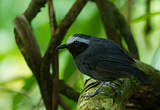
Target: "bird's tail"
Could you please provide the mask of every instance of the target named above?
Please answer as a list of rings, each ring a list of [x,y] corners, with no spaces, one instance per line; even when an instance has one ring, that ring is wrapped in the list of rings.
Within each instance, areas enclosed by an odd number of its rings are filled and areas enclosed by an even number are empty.
[[[147,78],[148,79],[146,74],[141,70],[135,67],[131,66],[130,66],[129,70],[130,74],[131,74],[139,81],[144,84],[148,83],[147,82]]]

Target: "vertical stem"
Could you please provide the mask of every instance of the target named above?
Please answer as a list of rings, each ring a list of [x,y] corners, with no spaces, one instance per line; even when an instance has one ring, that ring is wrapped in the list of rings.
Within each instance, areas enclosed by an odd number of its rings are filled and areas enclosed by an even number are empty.
[[[130,24],[132,13],[132,6],[133,0],[128,0],[128,13],[127,18],[128,24]]]
[[[146,35],[150,32],[152,27],[151,26],[151,20],[149,15],[146,20],[145,33]],[[149,14],[150,14],[151,10],[151,0],[146,0],[146,13]]]
[[[57,50],[53,50],[55,51],[52,58],[52,63],[53,77],[54,75],[52,85],[53,86],[52,89],[52,110],[57,110],[58,108],[58,103],[59,105],[58,100],[58,90],[57,92],[58,82],[57,84],[58,80],[59,72],[58,67],[59,69],[58,64],[59,66],[58,61],[58,52]],[[53,5],[52,0],[48,0],[48,8],[49,12],[50,26],[51,36],[52,38],[55,34],[55,30],[57,29],[57,26],[55,14]]]
[[[53,56],[52,64],[53,76],[53,83],[52,98],[52,110],[57,110],[58,109],[58,105],[59,101],[58,103],[59,100],[58,97],[59,99],[58,95],[58,91],[57,90],[58,86],[58,82],[59,78],[58,80],[59,76],[59,71],[58,68],[59,68],[58,64],[59,66],[58,61],[58,51],[56,50],[54,55]]]
[[[50,23],[51,37],[52,35],[52,38],[55,33],[56,28],[57,28],[56,18],[54,8],[52,1],[53,0],[48,0],[48,5],[49,15]]]
[[[62,106],[64,110],[71,110],[69,106],[65,103],[62,97],[60,97],[59,100],[60,105]]]

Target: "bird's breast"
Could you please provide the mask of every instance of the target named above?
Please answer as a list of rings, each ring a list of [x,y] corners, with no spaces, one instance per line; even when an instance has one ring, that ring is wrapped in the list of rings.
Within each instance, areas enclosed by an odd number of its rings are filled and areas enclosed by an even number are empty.
[[[87,66],[84,59],[82,59],[84,58],[79,56],[75,58],[75,63],[80,72],[81,72],[85,74],[87,73],[87,68],[86,70]]]
[[[97,79],[102,79],[98,77],[101,77],[99,75],[95,73],[95,69],[93,68],[94,66],[93,65],[95,64],[91,64],[90,61],[89,62],[87,58],[89,57],[85,55],[86,56],[80,56],[76,57],[75,61],[76,65],[80,72],[89,76],[96,79],[99,78]]]

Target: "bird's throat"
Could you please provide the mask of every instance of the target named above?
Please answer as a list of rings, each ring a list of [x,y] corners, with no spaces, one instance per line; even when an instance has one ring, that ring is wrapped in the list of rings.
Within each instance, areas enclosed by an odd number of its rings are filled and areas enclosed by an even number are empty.
[[[87,44],[83,45],[85,44],[81,45],[77,46],[79,47],[74,46],[70,48],[68,48],[71,53],[73,57],[75,57],[79,55],[85,51],[88,47],[88,45]]]

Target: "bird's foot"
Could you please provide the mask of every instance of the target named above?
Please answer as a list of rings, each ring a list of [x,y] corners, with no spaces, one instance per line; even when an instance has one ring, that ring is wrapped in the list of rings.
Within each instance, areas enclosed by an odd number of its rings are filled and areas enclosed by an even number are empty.
[[[84,93],[83,97],[92,97],[98,94],[100,89],[102,88],[105,83],[106,82],[102,82],[99,84],[99,88],[98,86],[97,88],[93,93],[85,94]]]
[[[81,95],[84,97],[92,97],[100,93],[98,92],[94,92],[92,93]]]
[[[109,92],[95,92],[91,93],[82,95],[82,97],[94,97],[94,96],[99,94],[102,95],[110,95]]]
[[[103,86],[104,85],[108,85],[115,89],[116,88],[118,87],[113,83],[109,82],[102,82],[99,84],[99,88],[98,86],[97,88],[93,93],[85,94],[84,93],[83,97],[92,97],[98,94],[102,94],[103,95],[107,93],[104,92],[100,92],[100,90]]]
[[[112,82],[104,82],[104,85],[107,85],[113,88],[114,89],[118,88],[120,86]]]
[[[99,92],[98,94],[108,96],[112,95],[108,92]]]
[[[100,92],[100,90],[103,86],[104,85],[109,85],[107,86],[111,87],[112,91],[113,90],[117,89],[120,85],[112,82],[102,82],[99,84],[99,88],[98,86],[97,89],[92,93],[81,95],[84,97],[92,97],[98,94],[106,95],[110,95],[109,94],[108,92]]]

